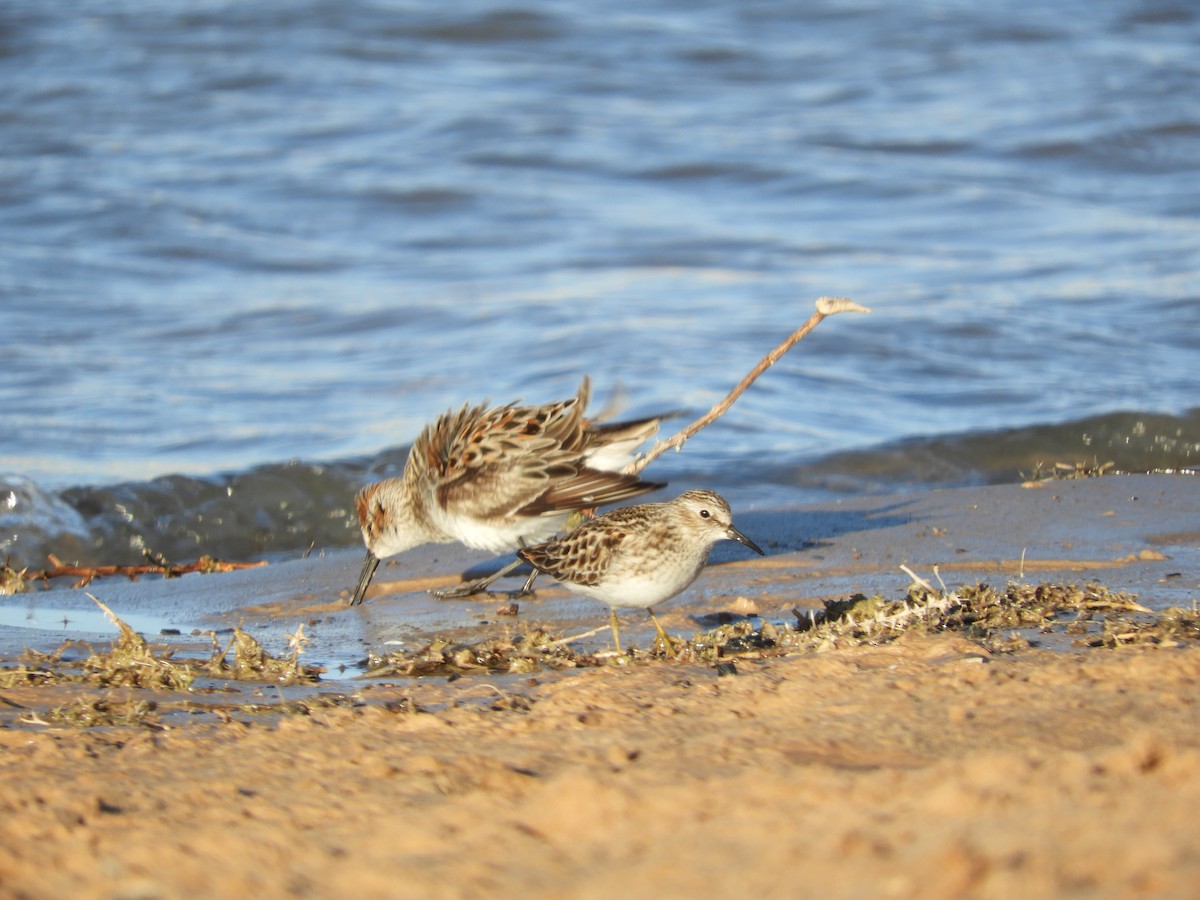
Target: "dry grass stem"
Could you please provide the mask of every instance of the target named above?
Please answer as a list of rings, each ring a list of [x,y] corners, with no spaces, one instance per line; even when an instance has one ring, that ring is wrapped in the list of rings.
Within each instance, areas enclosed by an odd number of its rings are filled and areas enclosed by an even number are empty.
[[[658,442],[648,451],[628,465],[625,471],[630,474],[639,474],[654,460],[670,449],[679,450],[689,438],[724,414],[749,386],[792,347],[806,336],[827,316],[845,312],[870,313],[869,309],[846,298],[822,297],[816,301],[816,311],[805,323],[765,356],[730,392],[727,396],[705,414],[668,439]]]

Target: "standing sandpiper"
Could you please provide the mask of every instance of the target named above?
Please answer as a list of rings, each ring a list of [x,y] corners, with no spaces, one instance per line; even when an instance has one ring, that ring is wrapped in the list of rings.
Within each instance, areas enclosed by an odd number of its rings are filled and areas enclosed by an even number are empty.
[[[587,521],[563,538],[517,551],[518,557],[577,593],[602,601],[610,606],[610,623],[617,652],[621,652],[616,608],[646,608],[657,630],[659,640],[670,647],[670,641],[653,613],[653,606],[679,594],[695,580],[706,563],[711,548],[722,539],[736,540],[762,556],[765,552],[733,526],[730,508],[724,498],[708,490],[690,490],[668,502],[644,504],[618,509]]]
[[[662,416],[621,423],[597,424],[582,417],[589,398],[589,381],[584,378],[576,397],[540,406],[467,407],[445,413],[421,432],[411,448],[403,474],[362,488],[354,500],[367,553],[350,605],[361,604],[380,559],[428,543],[459,543],[498,553],[546,540],[561,531],[573,511],[606,505],[663,487],[621,472],[639,445],[657,432]],[[440,598],[468,596],[520,565],[516,562],[496,574],[459,588],[436,593]]]

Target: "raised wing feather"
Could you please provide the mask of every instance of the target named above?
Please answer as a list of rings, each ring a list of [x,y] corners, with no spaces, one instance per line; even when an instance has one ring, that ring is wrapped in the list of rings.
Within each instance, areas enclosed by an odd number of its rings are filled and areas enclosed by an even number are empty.
[[[582,414],[590,392],[586,377],[574,398],[541,406],[466,407],[442,416],[418,437],[412,456],[419,468],[412,474],[446,514],[480,520],[501,519],[517,515],[539,515],[611,503],[655,489],[660,485],[638,481],[638,477],[592,469],[584,462],[595,441]]]

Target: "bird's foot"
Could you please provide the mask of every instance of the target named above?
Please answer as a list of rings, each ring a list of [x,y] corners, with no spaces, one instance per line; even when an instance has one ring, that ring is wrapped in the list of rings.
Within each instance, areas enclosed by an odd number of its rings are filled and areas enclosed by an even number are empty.
[[[463,599],[481,594],[492,598],[504,598],[511,601],[534,596],[533,585],[538,575],[536,569],[529,575],[519,590],[508,592],[495,592],[487,590],[493,583],[503,577],[511,574],[525,563],[520,560],[515,560],[493,574],[454,587],[442,589],[432,589],[428,592],[436,599],[441,600]]]
[[[672,637],[664,632],[660,632],[655,637],[651,649],[652,654],[657,655],[661,655],[674,658],[687,646],[687,642],[681,639]]]
[[[486,589],[491,584],[490,580],[483,583],[477,582],[468,582],[454,587],[439,589],[431,589],[427,592],[437,600],[448,600],[463,599],[480,595],[489,595],[493,593]]]
[[[665,632],[652,610],[647,609],[656,629],[656,635],[651,649],[652,653],[675,657],[679,651],[686,647],[686,641],[672,637]]]
[[[429,594],[438,600],[451,600],[473,598],[504,600],[509,602],[536,597],[536,592],[523,586],[519,589],[512,591],[492,591],[487,588],[493,583],[490,579],[483,582],[471,582],[445,589],[430,589]]]

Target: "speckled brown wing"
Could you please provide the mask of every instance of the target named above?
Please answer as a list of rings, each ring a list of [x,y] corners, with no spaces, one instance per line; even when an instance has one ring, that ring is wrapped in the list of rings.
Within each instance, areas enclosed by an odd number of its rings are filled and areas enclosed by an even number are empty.
[[[518,550],[517,555],[535,568],[562,582],[588,586],[597,585],[603,577],[616,549],[626,537],[625,532],[600,529],[588,529],[586,523],[569,536],[561,540],[533,547]]]
[[[540,407],[520,407],[513,404],[489,409],[484,406],[467,407],[441,416],[416,439],[411,457],[419,468],[416,478],[449,514],[481,519],[508,516],[542,495],[556,477],[569,477],[577,471],[567,463],[570,457],[559,448],[559,439],[547,428],[553,423],[555,433],[581,417],[577,410],[581,398],[586,402],[586,392],[576,397]]]
[[[647,504],[617,510],[586,522],[565,537],[539,545],[518,550],[517,555],[535,568],[562,582],[594,587],[602,580],[621,544],[628,537],[630,525],[635,527],[649,518]]]
[[[590,392],[586,377],[575,397],[537,407],[509,405],[488,410],[479,405],[443,415],[418,438],[413,451],[438,502],[450,515],[485,520],[519,515],[533,515],[607,504],[655,489],[659,485],[640,481],[636,476],[594,470],[584,467],[585,423],[582,413]]]
[[[595,508],[626,500],[666,486],[665,483],[648,482],[642,481],[636,476],[584,468],[579,470],[571,477],[558,480],[538,498],[520,510],[521,514],[536,515],[556,511]]]

